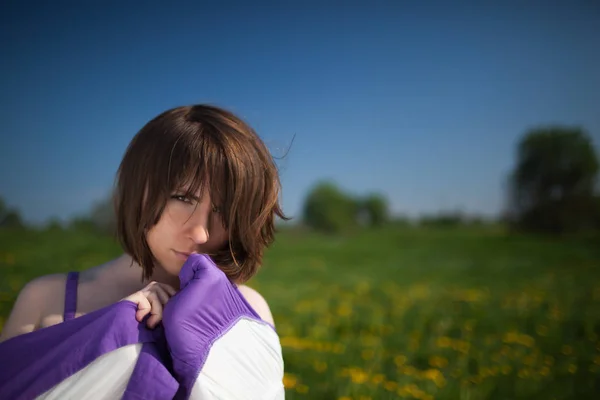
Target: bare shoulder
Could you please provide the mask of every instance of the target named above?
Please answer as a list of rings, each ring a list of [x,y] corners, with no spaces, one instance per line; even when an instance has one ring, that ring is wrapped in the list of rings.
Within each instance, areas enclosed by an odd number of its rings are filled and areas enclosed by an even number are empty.
[[[271,311],[269,306],[265,298],[256,290],[248,286],[244,285],[239,285],[238,288],[240,292],[252,307],[259,315],[264,321],[268,322],[273,325],[275,325]]]
[[[42,316],[47,308],[58,298],[63,298],[66,279],[66,274],[52,274],[39,277],[28,282],[20,291],[9,316],[5,323],[0,336],[0,342],[15,336],[33,331],[39,328]]]

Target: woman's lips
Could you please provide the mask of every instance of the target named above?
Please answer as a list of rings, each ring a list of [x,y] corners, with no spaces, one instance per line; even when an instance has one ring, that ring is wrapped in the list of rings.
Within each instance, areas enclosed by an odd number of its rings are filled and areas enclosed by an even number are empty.
[[[183,260],[187,260],[187,259],[191,254],[195,254],[195,252],[182,252],[174,250],[174,252],[178,258]]]

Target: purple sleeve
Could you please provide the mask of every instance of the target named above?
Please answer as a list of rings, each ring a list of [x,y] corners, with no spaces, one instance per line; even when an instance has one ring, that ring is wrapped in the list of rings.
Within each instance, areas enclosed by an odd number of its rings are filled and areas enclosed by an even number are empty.
[[[181,291],[171,298],[164,309],[163,323],[173,365],[173,374],[180,384],[176,399],[188,399],[198,376],[209,354],[212,345],[240,319],[245,317],[256,320],[261,319],[243,298],[237,289],[207,255],[196,254],[189,257],[180,273]]]

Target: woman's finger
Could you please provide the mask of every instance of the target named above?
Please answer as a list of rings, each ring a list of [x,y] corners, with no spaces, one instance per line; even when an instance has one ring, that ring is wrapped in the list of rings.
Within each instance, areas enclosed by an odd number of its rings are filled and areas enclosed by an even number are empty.
[[[171,297],[176,294],[176,290],[171,286],[166,284],[153,281],[145,287],[142,291],[147,295],[150,293],[155,292],[165,293],[167,295],[166,297],[161,295],[161,300],[163,300],[163,304]]]
[[[129,296],[124,299],[132,302],[137,305],[136,318],[140,323],[146,315],[151,312],[151,305],[145,294],[140,291]]]
[[[156,295],[162,304],[163,305],[165,305],[168,301],[171,296],[169,294],[165,289],[160,286],[157,285],[152,289],[154,294]]]
[[[150,313],[151,315],[147,321],[147,326],[150,328],[154,328],[162,319],[163,307],[161,302],[156,293],[151,293],[147,298],[151,306],[151,309]]]
[[[169,297],[171,297],[175,295],[177,291],[171,286],[167,284],[160,284],[161,288],[163,288],[169,295]]]
[[[154,328],[162,319],[163,307],[176,292],[174,288],[168,285],[156,282],[152,282],[141,290],[124,299],[137,303],[136,320],[140,323],[149,313],[150,315],[146,323],[149,328]]]

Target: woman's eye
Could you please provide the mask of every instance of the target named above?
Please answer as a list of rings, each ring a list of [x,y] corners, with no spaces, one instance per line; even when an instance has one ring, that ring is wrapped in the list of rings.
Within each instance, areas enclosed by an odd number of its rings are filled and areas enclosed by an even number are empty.
[[[172,198],[176,200],[188,203],[192,202],[191,201],[187,196],[183,195],[173,195]]]

